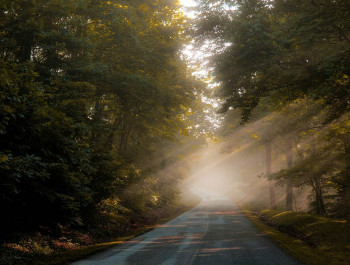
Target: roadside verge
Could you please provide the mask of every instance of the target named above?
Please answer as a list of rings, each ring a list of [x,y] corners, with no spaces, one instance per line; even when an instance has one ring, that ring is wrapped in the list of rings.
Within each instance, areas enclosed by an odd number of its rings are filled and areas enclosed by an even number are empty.
[[[120,244],[135,237],[143,234],[157,227],[157,225],[163,224],[173,219],[196,206],[199,202],[188,205],[184,205],[171,215],[163,218],[159,220],[156,224],[150,226],[146,226],[129,232],[125,235],[121,237],[118,237],[111,241],[87,246],[75,249],[53,254],[48,256],[39,257],[33,260],[32,265],[56,265],[69,264],[76,261],[80,260],[97,253],[103,251]]]
[[[0,250],[0,264],[9,265],[56,265],[71,264],[71,263],[82,259],[120,244],[135,237],[145,233],[157,227],[158,225],[163,224],[171,220],[196,206],[200,201],[199,197],[195,196],[192,196],[192,200],[186,200],[181,203],[170,211],[169,211],[157,220],[155,219],[153,223],[146,224],[138,223],[137,226],[131,227],[124,232],[115,237],[104,238],[98,241],[83,245],[74,244],[68,239],[64,238],[60,241],[53,241],[56,239],[53,236],[49,235],[42,236],[39,232],[39,236],[35,237],[33,236],[21,241],[17,240],[12,243],[2,243]],[[71,244],[67,246],[63,246],[67,249],[52,251],[52,248],[48,248],[48,242],[54,242],[57,244]],[[27,248],[26,244],[30,244],[31,249]],[[86,234],[82,234],[81,235],[86,236]]]
[[[350,264],[350,228],[348,222],[341,220],[335,220],[298,212],[285,212],[273,210],[254,211],[244,210],[244,207],[241,207],[242,211],[254,226],[269,237],[288,253],[297,260],[307,265],[341,265]]]

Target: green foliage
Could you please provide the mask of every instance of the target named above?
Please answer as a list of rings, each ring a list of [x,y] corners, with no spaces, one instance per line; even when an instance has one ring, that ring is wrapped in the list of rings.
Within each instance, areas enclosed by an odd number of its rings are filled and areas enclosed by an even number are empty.
[[[301,2],[297,0],[293,1],[264,1],[251,0],[247,1],[229,1],[223,5],[212,3],[225,1],[203,1],[204,13],[212,12],[211,20],[204,16],[199,18],[197,25],[197,34],[203,37],[209,36],[219,43],[230,43],[227,48],[218,50],[214,57],[213,64],[217,81],[221,83],[218,94],[225,102],[222,110],[226,112],[229,107],[241,109],[243,121],[247,121],[252,111],[258,104],[260,100],[267,97],[276,99],[269,102],[273,108],[278,108],[282,103],[290,102],[305,95],[314,99],[323,99],[325,105],[330,106],[331,110],[328,118],[333,119],[348,111],[349,90],[346,81],[349,74],[349,20],[348,3],[344,1],[313,1]]]
[[[312,187],[312,207],[316,213],[324,215],[330,213],[346,217],[350,212],[350,190],[349,133],[348,126],[350,106],[349,101],[350,93],[349,86],[350,66],[349,25],[350,7],[347,1],[325,1],[321,0],[307,1],[292,0],[260,1],[256,0],[232,1],[203,0],[199,16],[196,22],[195,34],[200,45],[205,40],[215,42],[217,50],[213,52],[211,63],[213,67],[216,81],[220,83],[217,95],[223,102],[221,111],[227,115],[224,134],[229,134],[232,128],[237,128],[237,120],[241,119],[241,123],[253,122],[246,127],[255,129],[250,133],[261,143],[273,143],[284,146],[289,138],[289,151],[285,149],[289,168],[275,173],[271,178],[283,185],[291,185],[291,180],[295,187]],[[293,165],[293,152],[297,155]]]
[[[149,204],[155,195],[164,207],[176,203],[177,179],[148,174],[142,159],[153,160],[159,155],[159,149],[170,141],[179,142],[180,136],[188,133],[191,122],[189,112],[201,109],[195,98],[195,91],[201,89],[191,76],[178,53],[185,41],[183,30],[185,26],[177,1],[126,1],[122,0],[106,1],[77,0],[61,1],[18,1],[0,1],[0,179],[1,203],[5,211],[6,234],[13,230],[35,228],[41,225],[55,226],[59,223],[66,225],[84,225],[95,224],[104,213],[104,201],[112,199],[120,200],[128,191],[135,194],[129,198],[125,198],[120,206],[130,212],[137,208],[145,215],[146,209],[161,207],[156,204]],[[147,181],[158,178],[161,185],[148,185]],[[153,169],[162,168],[162,164],[153,164]],[[139,197],[139,206],[134,196]],[[137,191],[129,190],[137,187]]]

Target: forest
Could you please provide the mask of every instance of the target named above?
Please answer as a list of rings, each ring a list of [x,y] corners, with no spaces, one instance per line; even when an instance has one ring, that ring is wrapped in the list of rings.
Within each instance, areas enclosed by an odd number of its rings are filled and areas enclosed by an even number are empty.
[[[219,150],[210,160],[225,156],[225,163],[235,169],[216,165],[215,172],[226,170],[222,192],[233,198],[238,186],[241,192],[238,200],[243,204],[258,204],[264,208],[303,212],[325,217],[350,221],[350,2],[346,0],[197,0],[188,14],[178,0],[0,0],[0,201],[3,223],[0,229],[0,242],[7,252],[0,256],[0,264],[21,264],[36,255],[47,254],[101,241],[160,220],[177,212],[183,206],[181,196],[192,192],[183,183],[193,183],[193,164],[208,146],[216,145]],[[183,53],[186,47],[192,49],[189,56]],[[18,263],[7,261],[16,255]]]
[[[293,210],[293,202],[296,198],[293,194],[293,188],[311,188],[309,209],[317,214],[349,217],[350,209],[350,78],[349,74],[350,70],[350,3],[346,1],[257,1],[201,1],[201,11],[194,26],[195,37],[199,45],[214,47],[209,63],[218,86],[214,93],[221,101],[219,112],[226,114],[220,134],[230,142],[225,149],[237,148],[237,143],[239,124],[245,125],[245,134],[249,134],[266,150],[263,162],[266,166],[264,177],[271,181],[269,192],[270,208],[277,208],[274,192],[274,184],[284,185],[286,189],[284,207],[288,210]]]
[[[112,233],[113,229],[119,231],[137,223],[149,222],[161,215],[160,210],[169,209],[175,205],[178,197],[178,182],[186,173],[186,163],[179,161],[177,168],[169,165],[197,145],[177,147],[186,137],[197,133],[195,128],[191,129],[202,107],[195,95],[202,93],[203,85],[193,78],[179,54],[180,47],[187,41],[184,32],[186,21],[182,16],[175,1],[95,1],[88,0],[28,1],[0,1],[0,84],[1,88],[0,119],[0,186],[2,215],[1,238],[5,238],[12,233],[35,231],[42,226],[61,231],[65,227],[77,227],[96,230],[101,233]]]

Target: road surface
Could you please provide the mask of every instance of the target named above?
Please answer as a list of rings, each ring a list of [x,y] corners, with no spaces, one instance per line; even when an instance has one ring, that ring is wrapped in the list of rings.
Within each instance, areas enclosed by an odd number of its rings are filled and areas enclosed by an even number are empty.
[[[108,250],[81,261],[72,264],[77,265],[196,265],[293,265],[299,264],[281,250],[268,238],[257,230],[244,216],[233,202],[227,199],[203,200],[198,206],[149,232]]]

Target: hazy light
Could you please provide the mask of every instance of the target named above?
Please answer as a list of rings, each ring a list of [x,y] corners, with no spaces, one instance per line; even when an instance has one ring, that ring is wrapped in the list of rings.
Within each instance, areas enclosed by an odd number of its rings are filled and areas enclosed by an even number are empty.
[[[197,3],[195,1],[191,0],[180,0],[180,3],[183,14],[190,18],[195,18],[196,15],[194,10],[190,8],[192,8],[197,7]]]
[[[184,7],[193,7],[197,5],[195,1],[191,0],[180,0],[180,4]]]

